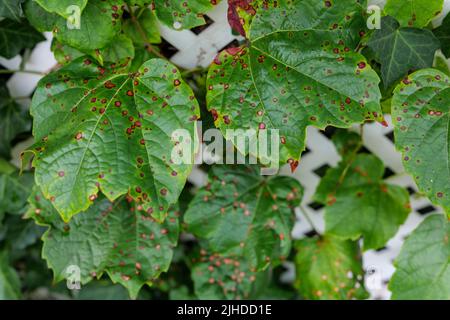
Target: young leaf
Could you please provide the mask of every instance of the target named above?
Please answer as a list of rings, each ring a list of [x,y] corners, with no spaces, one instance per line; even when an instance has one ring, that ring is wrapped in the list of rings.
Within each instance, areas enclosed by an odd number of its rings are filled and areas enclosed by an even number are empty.
[[[103,48],[109,44],[119,32],[121,27],[121,18],[123,11],[121,6],[113,5],[117,2],[113,0],[90,0],[87,5],[80,18],[80,25],[78,29],[76,25],[69,25],[66,19],[56,14],[48,13],[32,1],[27,2],[25,8],[25,13],[28,19],[33,26],[40,31],[53,31],[57,39],[61,42],[76,48],[85,53],[90,54],[95,50]]]
[[[228,19],[229,23],[233,30],[245,37],[249,29],[250,23],[253,18],[256,14],[256,11],[261,1],[259,0],[228,0],[229,5],[228,10]]]
[[[78,8],[80,14],[82,12],[88,3],[88,0],[32,0],[35,1],[42,7],[47,11],[52,13],[56,13],[65,18],[68,18],[74,14],[74,8]]]
[[[208,240],[209,250],[225,255],[239,255],[245,256],[249,264],[258,270],[265,269],[271,264],[277,264],[288,256],[291,248],[291,238],[290,234],[294,224],[295,216],[293,209],[300,201],[302,193],[302,188],[298,181],[288,177],[275,177],[267,179],[260,175],[258,167],[240,166],[235,167],[227,166],[216,166],[211,169],[208,185],[197,192],[185,215],[184,220],[188,226],[188,230],[200,238]]]
[[[441,49],[444,54],[447,58],[450,58],[450,14],[448,14],[443,21],[442,25],[434,30],[433,31],[435,35],[440,41],[441,45]]]
[[[25,110],[11,98],[5,83],[0,82],[0,156],[9,159],[11,151],[11,141],[20,133],[28,131],[31,127],[31,122],[27,110]]]
[[[156,13],[160,21],[172,28],[179,29],[188,29],[205,24],[204,14],[213,9],[214,6],[218,4],[221,0],[201,0],[191,1],[169,0],[152,0],[151,3],[152,8]],[[130,2],[142,5],[144,3],[148,3],[148,0],[135,0]]]
[[[106,47],[98,51],[100,57],[102,61],[107,62],[111,62],[128,67],[130,61],[134,58],[135,54],[135,49],[133,43],[131,39],[124,35],[117,35],[110,44]]]
[[[384,9],[386,14],[395,18],[400,22],[401,26],[405,26],[421,28],[427,26],[430,21],[442,11],[444,0],[388,0]]]
[[[325,213],[326,233],[346,239],[355,240],[362,236],[364,240],[364,250],[382,248],[396,233],[400,225],[404,223],[410,211],[409,196],[406,190],[398,186],[390,185],[383,182],[382,178],[384,171],[383,163],[373,155],[359,154],[350,159],[346,158],[335,168],[330,169],[321,181],[314,198],[316,201],[327,205]]]
[[[39,224],[49,227],[43,237],[43,247],[42,255],[54,273],[55,281],[63,281],[67,276],[67,267],[76,266],[80,269],[81,284],[85,284],[96,278],[100,279],[103,273],[107,272],[113,282],[121,284],[127,288],[131,297],[135,298],[143,285],[149,284],[163,272],[168,271],[173,255],[173,248],[177,245],[179,229],[178,213],[173,210],[169,210],[169,217],[164,224],[160,224],[139,207],[135,207],[122,200],[114,204],[103,198],[98,200],[89,210],[74,217],[69,224],[64,224],[50,202],[44,198],[37,187],[30,198],[30,207],[27,217],[32,218]]]
[[[296,280],[295,284],[300,294],[304,298],[314,300],[337,300],[344,299],[348,300],[355,299],[366,299],[368,295],[364,288],[364,273],[362,265],[360,249],[357,242],[345,241],[331,237],[326,236],[321,238],[308,238],[301,240],[296,243],[297,254],[295,259],[296,271]]]
[[[133,43],[139,46],[145,46],[147,41],[153,44],[161,43],[161,38],[158,24],[157,19],[153,11],[148,8],[145,8],[140,11],[137,11],[138,13],[136,17],[137,21],[135,22],[131,19],[125,20],[123,23],[123,31],[128,37],[132,39]],[[143,39],[142,31],[145,36],[146,40]]]
[[[13,20],[20,21],[22,15],[22,11],[21,4],[26,0],[3,0],[0,4],[0,17],[7,18]]]
[[[33,175],[30,173],[25,173],[21,175],[15,170],[11,173],[0,173],[0,220],[4,213],[17,214],[24,214],[27,200],[31,192],[33,185]]]
[[[444,73],[448,76],[450,76],[450,66],[445,58],[441,56],[437,55],[435,58],[434,64],[434,68]]]
[[[149,60],[135,73],[122,73],[100,67],[85,58],[80,58],[60,70],[49,75],[41,80],[32,101],[31,113],[34,118],[33,134],[38,142],[31,150],[35,155],[33,163],[36,168],[36,182],[41,188],[46,198],[50,199],[65,221],[69,221],[73,215],[86,210],[92,204],[100,190],[112,201],[127,193],[158,219],[163,220],[168,207],[176,201],[192,168],[194,150],[183,158],[191,160],[178,164],[172,161],[172,149],[180,142],[172,135],[178,130],[184,130],[194,139],[199,108],[191,89],[184,83],[178,70],[168,62],[158,59]]]
[[[431,67],[433,63],[435,52],[440,46],[439,41],[430,30],[411,28],[404,28],[393,18],[388,16],[381,19],[381,29],[375,31],[368,43],[368,45],[375,53],[381,64],[381,72],[385,89],[389,87],[412,70]]]
[[[8,256],[5,251],[0,251],[0,300],[11,300],[20,298],[20,281],[18,276],[16,272],[10,265]]]
[[[421,223],[417,229],[409,236],[403,245],[399,256],[395,262],[396,271],[390,281],[389,288],[392,292],[392,299],[405,300],[450,300],[450,268],[449,264],[450,252],[449,235],[450,237],[450,224],[444,215],[431,215]]]
[[[381,95],[378,87],[379,79],[377,75],[370,67],[363,56],[353,51],[359,41],[359,32],[366,28],[360,22],[363,10],[360,4],[355,1],[345,0],[334,3],[308,0],[304,1],[276,1],[277,5],[268,3],[269,8],[261,7],[252,22],[249,34],[250,46],[230,49],[221,53],[215,60],[209,71],[207,100],[208,108],[214,116],[216,126],[220,128],[228,140],[227,129],[253,129],[258,132],[262,130],[279,129],[281,146],[280,161],[289,162],[294,170],[305,145],[305,132],[307,126],[312,125],[323,128],[329,125],[340,127],[348,127],[353,123],[377,118],[381,113],[379,102]]]
[[[57,62],[62,65],[65,65],[80,57],[84,56],[85,54],[80,51],[79,50],[68,45],[66,45],[60,42],[55,38],[53,38],[51,49]]]
[[[38,43],[45,40],[45,37],[40,33],[35,30],[25,21],[17,22],[12,20],[6,19],[0,20],[0,56],[5,58],[10,59],[14,57],[19,54],[21,50],[28,48],[28,49],[32,49]]]
[[[202,300],[240,300],[258,297],[258,288],[264,288],[267,284],[270,273],[268,271],[264,272],[257,272],[251,266],[245,257],[238,258],[222,256],[218,254],[211,254],[204,250],[201,250],[199,255],[192,258],[192,279],[194,283],[195,295]]]
[[[392,113],[395,130],[395,143],[398,150],[402,152],[405,169],[412,175],[420,190],[428,196],[432,202],[443,207],[446,211],[450,213],[450,152],[449,148],[450,140],[450,122],[449,118],[450,90],[449,77],[442,72],[432,69],[418,71],[399,84],[395,90],[392,105]]]

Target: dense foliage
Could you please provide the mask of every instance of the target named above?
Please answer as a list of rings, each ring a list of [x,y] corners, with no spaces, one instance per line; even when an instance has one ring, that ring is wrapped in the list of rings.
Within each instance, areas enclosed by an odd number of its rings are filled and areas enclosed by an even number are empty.
[[[362,258],[363,251],[383,248],[405,222],[411,210],[407,189],[384,181],[385,164],[374,155],[363,152],[361,135],[349,129],[372,122],[387,125],[383,115],[392,114],[396,145],[407,173],[413,177],[420,192],[443,211],[430,216],[408,237],[395,264],[397,269],[389,285],[393,299],[450,299],[450,128],[450,71],[445,60],[450,57],[450,14],[439,27],[430,22],[442,12],[444,0],[387,0],[378,29],[369,29],[367,0],[229,0],[228,19],[236,34],[243,35],[240,45],[222,50],[208,69],[183,70],[165,58],[165,47],[159,32],[159,24],[179,31],[205,25],[205,16],[220,0],[8,0],[0,2],[0,56],[9,59],[21,54],[23,62],[18,70],[0,69],[0,299],[40,298],[121,299],[130,298],[151,299],[367,299]],[[206,186],[197,189],[188,182],[199,141],[193,141],[188,163],[174,163],[172,151],[180,144],[171,133],[181,128],[196,138],[199,120],[203,120],[203,129],[216,126],[227,140],[231,138],[229,129],[254,130],[259,136],[271,129],[280,130],[279,161],[294,171],[300,164],[308,126],[338,128],[332,138],[342,162],[325,172],[313,199],[325,207],[325,230],[304,239],[291,239],[297,213],[307,215],[300,206],[303,196],[302,182],[284,175],[262,176],[259,171],[266,163],[232,165],[212,164],[199,167],[208,174]],[[43,32],[53,32],[52,50],[58,63],[39,83],[28,105],[26,97],[12,97],[6,83],[13,72],[39,72],[23,69],[31,50],[44,39]],[[22,168],[16,167],[10,159],[21,149],[20,143],[32,137],[34,142],[21,156]],[[287,262],[295,264],[295,281],[288,282],[280,280]],[[253,156],[236,145],[245,157]]]

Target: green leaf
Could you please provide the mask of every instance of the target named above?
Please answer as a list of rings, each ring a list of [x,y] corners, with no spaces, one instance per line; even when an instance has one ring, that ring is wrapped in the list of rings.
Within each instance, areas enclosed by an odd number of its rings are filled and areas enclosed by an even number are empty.
[[[397,19],[402,26],[416,27],[421,28],[427,26],[432,19],[439,15],[443,8],[444,0],[388,0],[384,9],[385,13]]]
[[[332,140],[339,154],[345,159],[353,155],[362,146],[361,136],[357,133],[346,130],[339,130],[332,135]]]
[[[450,76],[450,66],[447,60],[444,58],[438,55],[435,58],[434,64],[434,68],[444,73],[448,76]]]
[[[18,134],[28,131],[31,127],[31,121],[27,110],[25,110],[12,99],[5,84],[0,82],[0,156],[10,159],[11,153],[11,143]]]
[[[250,46],[224,50],[215,60],[209,71],[207,100],[208,108],[214,116],[216,126],[220,128],[226,139],[231,139],[226,129],[253,129],[259,133],[263,130],[279,129],[280,136],[280,161],[289,162],[294,169],[301,153],[305,148],[306,127],[310,124],[322,129],[329,125],[340,127],[349,127],[353,123],[373,119],[381,119],[379,79],[362,55],[353,51],[359,41],[359,31],[365,29],[361,5],[355,1],[345,0],[334,3],[305,0],[307,1],[277,1],[277,6],[270,4],[268,9],[261,8],[252,21],[249,36]]]
[[[361,253],[357,242],[345,241],[331,237],[326,236],[324,237],[307,238],[296,242],[296,247],[297,253],[295,258],[296,274],[295,286],[303,298],[313,300],[338,300],[367,299],[368,295],[364,288],[364,273],[361,258]]]
[[[134,58],[135,54],[135,49],[133,43],[131,39],[124,35],[118,35],[113,39],[112,43],[103,49],[99,51],[103,61],[116,63],[117,64],[121,64],[128,67],[129,62]]]
[[[246,258],[228,257],[217,254],[211,254],[204,250],[201,250],[199,255],[193,257],[191,269],[195,293],[200,300],[231,300],[254,299],[258,297],[258,292],[268,284],[270,274],[268,271],[264,272],[256,272]]]
[[[0,20],[0,56],[5,58],[10,59],[14,57],[19,54],[21,50],[28,48],[28,49],[32,49],[38,43],[45,40],[44,36],[35,30],[25,21],[17,22],[12,20],[6,19]]]
[[[123,31],[128,37],[132,39],[133,43],[139,46],[145,46],[147,43],[147,41],[143,39],[141,32],[145,33],[145,36],[149,43],[157,44],[161,43],[161,37],[159,32],[159,28],[157,19],[153,11],[146,7],[139,11],[136,18],[138,23],[134,23],[132,19],[125,20],[123,23]]]
[[[129,297],[126,290],[121,286],[117,285],[113,285],[107,281],[96,281],[90,283],[82,288],[79,292],[75,299],[82,300],[127,300]]]
[[[22,15],[22,11],[21,4],[26,0],[3,0],[0,4],[0,17],[7,18],[13,20],[20,21]]]
[[[439,41],[430,30],[400,27],[399,23],[393,18],[388,16],[382,18],[381,25],[381,29],[376,30],[369,41],[368,45],[375,53],[381,64],[381,73],[385,88],[388,88],[401,78],[405,76],[410,71],[430,67],[432,66],[436,50],[439,49]]]
[[[100,190],[112,201],[127,193],[159,220],[163,220],[168,207],[177,201],[192,167],[195,149],[186,157],[191,163],[172,164],[172,150],[180,141],[172,136],[176,130],[183,129],[194,139],[199,108],[191,89],[184,83],[178,70],[168,62],[160,59],[153,59],[143,64],[137,73],[118,73],[113,69],[105,69],[96,65],[90,59],[80,58],[67,66],[49,75],[41,80],[32,101],[31,113],[34,118],[33,134],[38,142],[32,149],[35,156],[33,163],[36,168],[36,182],[41,188],[46,198],[51,200],[65,221],[69,221],[73,215],[86,210],[92,204]]]
[[[302,194],[302,188],[298,181],[288,177],[274,177],[267,179],[259,174],[258,167],[242,166],[216,166],[211,169],[208,185],[197,192],[186,213],[184,219],[189,231],[202,239],[208,240],[209,250],[225,255],[234,255],[245,256],[249,264],[259,270],[267,268],[271,264],[276,264],[288,257],[291,247],[291,238],[290,234],[295,222],[294,207],[299,204]]]
[[[49,226],[48,230],[43,237],[44,242],[42,255],[54,273],[55,281],[61,281],[67,278],[67,268],[72,265],[80,268],[80,280],[83,285],[95,278],[100,279],[105,271],[114,283],[120,283],[128,289],[131,297],[135,298],[143,285],[149,284],[163,272],[168,271],[173,255],[173,247],[177,245],[179,229],[178,213],[173,210],[169,211],[166,223],[160,224],[138,206],[131,205],[124,201],[120,201],[113,204],[104,198],[97,200],[89,210],[74,217],[69,224],[64,224],[50,202],[43,197],[37,187],[30,198],[30,207],[27,217],[31,217],[39,224]]]
[[[364,250],[382,248],[396,233],[400,225],[404,223],[410,211],[409,198],[408,192],[402,187],[386,184],[382,179],[385,168],[381,160],[372,155],[358,154],[352,158],[343,160],[336,168],[329,169],[319,185],[314,197],[315,201],[326,204],[325,219],[326,233],[346,239],[355,240],[362,236],[364,240]]]
[[[168,0],[153,0],[151,3],[152,7],[155,11],[160,21],[172,28],[179,29],[188,29],[205,24],[204,14],[213,9],[221,0],[202,0],[190,1]],[[148,0],[135,0],[130,2],[142,5],[149,2]]]
[[[433,30],[434,34],[440,41],[441,45],[441,49],[444,54],[447,58],[450,58],[450,14],[448,14],[443,21],[441,26]]]
[[[20,281],[18,276],[16,272],[9,264],[9,259],[7,253],[4,251],[0,251],[0,300],[15,300],[20,298]]]
[[[79,50],[68,45],[66,45],[60,42],[55,38],[53,38],[51,49],[58,63],[62,65],[65,65],[80,57],[84,56],[85,54],[80,51]]]
[[[25,209],[28,198],[31,192],[31,189],[33,185],[33,175],[29,173],[24,173],[23,175],[19,175],[17,171],[12,172],[14,173],[6,174],[0,174],[0,217],[2,217],[4,213],[17,214],[22,214],[26,211]]]
[[[76,48],[85,53],[90,54],[95,50],[103,48],[109,44],[120,31],[121,27],[121,18],[123,11],[122,7],[113,5],[115,0],[90,0],[80,18],[80,28],[69,27],[68,22],[66,19],[56,14],[48,13],[39,6],[31,1],[27,2],[25,8],[25,13],[28,19],[33,26],[40,31],[53,31],[56,37],[59,41],[72,47]]]
[[[397,149],[403,153],[403,163],[407,172],[412,175],[420,190],[428,196],[432,202],[443,207],[448,214],[450,210],[450,152],[449,148],[450,140],[450,121],[449,117],[450,91],[449,77],[439,71],[432,69],[418,71],[398,85],[394,92],[392,107],[393,122],[395,127],[395,142]]]
[[[42,7],[47,11],[52,13],[56,13],[65,18],[68,18],[74,14],[73,7],[77,7],[80,13],[82,12],[88,3],[88,0],[32,0],[35,1]]]
[[[407,238],[395,263],[396,271],[390,281],[389,288],[392,292],[392,299],[401,300],[450,300],[450,269],[449,265],[450,253],[450,246],[449,242],[450,230],[450,224],[444,215],[431,215],[422,222],[416,230]]]

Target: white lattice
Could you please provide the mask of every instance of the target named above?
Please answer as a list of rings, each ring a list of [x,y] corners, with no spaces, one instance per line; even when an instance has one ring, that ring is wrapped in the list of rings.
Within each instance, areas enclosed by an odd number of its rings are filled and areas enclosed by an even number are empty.
[[[367,281],[368,288],[373,298],[386,299],[391,295],[385,286],[394,271],[392,262],[398,254],[404,239],[423,219],[425,214],[432,212],[436,210],[425,198],[417,197],[414,193],[417,189],[411,178],[405,174],[400,157],[391,140],[393,128],[391,124],[391,119],[387,116],[388,128],[376,123],[365,125],[363,139],[365,148],[381,158],[385,164],[393,173],[386,181],[408,187],[412,194],[411,201],[413,212],[394,238],[389,241],[385,249],[377,251],[369,251],[364,254],[364,263],[366,270],[376,270],[375,274],[369,277]],[[207,15],[214,21],[208,27],[198,34],[190,30],[176,31],[161,25],[161,31],[163,38],[178,50],[170,59],[179,66],[189,69],[196,67],[207,67],[220,50],[239,38],[233,35],[226,18],[227,2],[223,2]],[[317,169],[326,165],[334,166],[339,162],[340,158],[329,138],[322,132],[314,128],[308,128],[307,141],[308,152],[303,155],[300,165],[295,173],[291,174],[289,168],[283,168],[280,173],[292,176],[299,180],[305,189],[305,196],[301,206],[306,210],[316,226],[321,232],[324,228],[323,213],[323,208],[315,209],[311,205],[311,199],[320,180],[320,176],[316,173]],[[47,33],[48,41],[40,44],[35,49],[26,65],[26,69],[46,71],[53,67],[56,63],[50,49],[51,35]],[[25,96],[32,93],[40,76],[25,74],[16,74],[8,81],[8,86],[13,96]],[[300,238],[313,231],[298,209],[297,214],[297,222],[293,231],[294,238]],[[203,186],[206,181],[206,174],[196,167],[188,180],[196,186]],[[0,64],[11,69],[17,69],[22,61],[17,57],[10,60],[0,59]],[[18,162],[18,153],[31,142],[16,146],[14,162]],[[450,0],[446,0],[445,14],[450,10]],[[290,272],[286,278],[292,277],[293,270],[291,265],[287,265]],[[374,0],[371,2],[383,3],[383,0]],[[439,17],[436,21],[440,21],[443,17]]]

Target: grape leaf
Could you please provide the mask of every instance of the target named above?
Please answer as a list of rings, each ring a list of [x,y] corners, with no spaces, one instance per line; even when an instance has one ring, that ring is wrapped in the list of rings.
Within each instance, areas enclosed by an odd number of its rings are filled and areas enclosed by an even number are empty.
[[[381,19],[381,29],[376,30],[370,39],[368,45],[375,53],[381,64],[381,73],[385,89],[389,87],[409,72],[407,71],[431,67],[433,63],[435,53],[439,46],[439,41],[430,30],[400,27],[399,23],[393,18],[388,16]]]
[[[14,57],[20,53],[20,51],[26,48],[31,49],[38,43],[45,40],[44,36],[35,30],[25,21],[17,22],[12,20],[6,19],[0,20],[0,56],[10,59]]]
[[[10,173],[0,173],[0,220],[4,213],[19,214],[24,214],[27,200],[31,192],[33,185],[33,175],[30,173],[25,173],[21,175],[15,170],[14,172]]]
[[[9,259],[7,253],[4,251],[0,251],[0,300],[14,300],[20,298],[20,281],[18,276],[16,272],[9,264]]]
[[[113,63],[120,66],[115,68],[117,69],[122,68],[124,71],[129,70],[130,64],[129,62],[135,57],[135,49],[131,39],[124,35],[120,34],[114,38],[112,42],[102,49],[95,50],[90,52],[90,55],[96,59],[99,63],[103,65],[106,63]],[[58,41],[54,38],[52,45],[52,50],[55,56],[55,58],[60,64],[64,65],[76,59],[85,55],[84,53],[73,47],[64,44]],[[141,62],[138,67],[140,67],[147,59]]]
[[[28,1],[25,6],[25,13],[30,23],[41,32],[46,31],[53,31],[56,37],[59,41],[72,47],[76,48],[85,53],[90,54],[95,50],[100,49],[108,45],[120,31],[121,27],[121,17],[123,13],[123,8],[117,4],[121,1],[109,0],[104,1],[100,0],[90,0],[81,15],[80,20],[80,28],[78,29],[74,26],[69,26],[66,19],[58,15],[47,12],[38,5],[32,1]]]
[[[245,257],[238,258],[222,256],[218,254],[211,254],[204,250],[200,250],[200,253],[193,257],[191,261],[191,272],[195,293],[198,298],[202,300],[240,300],[242,299],[257,298],[261,288],[266,287],[270,275],[269,271],[261,272],[257,272],[251,266]]]
[[[446,211],[450,213],[450,140],[449,119],[450,90],[449,77],[442,72],[432,69],[418,71],[399,84],[395,90],[392,105],[392,113],[395,130],[395,143],[398,150],[402,152],[405,169],[413,176],[420,190],[426,194],[432,202],[443,207]]]
[[[396,270],[389,284],[389,288],[392,292],[392,299],[405,300],[450,300],[450,269],[449,265],[450,253],[450,246],[449,242],[450,230],[450,225],[445,216],[436,214],[427,217],[411,235],[406,240],[398,257],[395,262]]]
[[[345,159],[335,168],[329,169],[319,185],[314,197],[315,201],[326,204],[325,219],[326,233],[346,239],[355,240],[362,236],[364,240],[364,250],[382,248],[396,233],[400,225],[404,223],[410,211],[409,198],[408,192],[404,188],[384,183],[382,179],[384,168],[382,161],[374,156],[365,154],[359,154],[350,159]]]
[[[12,99],[5,84],[0,81],[0,156],[9,159],[11,151],[11,141],[19,134],[28,131],[32,125],[27,110],[25,110]]]
[[[117,64],[120,64],[124,66],[128,66],[130,61],[134,58],[135,53],[135,49],[133,43],[131,39],[124,35],[117,35],[113,40],[108,46],[98,51],[99,56],[101,57],[101,61],[105,62],[113,62]]]
[[[300,203],[302,188],[298,181],[288,177],[275,177],[267,179],[260,175],[258,167],[242,166],[216,166],[211,169],[208,185],[197,192],[184,217],[184,221],[188,226],[188,230],[197,236],[208,241],[210,251],[226,255],[244,255],[251,266],[259,270],[267,268],[271,263],[276,264],[285,259],[289,254],[291,246],[291,238],[290,234],[295,222],[295,216],[293,208]]]
[[[444,73],[448,76],[450,76],[450,66],[445,58],[442,56],[437,55],[435,58],[434,64],[434,68]]]
[[[433,30],[433,31],[435,35],[440,41],[441,45],[441,49],[444,54],[447,58],[450,58],[450,14],[448,14],[443,21],[441,26]]]
[[[359,31],[363,32],[366,23],[361,23],[363,7],[355,1],[346,0],[335,3],[308,0],[304,1],[276,1],[277,5],[268,3],[269,8],[261,7],[252,21],[249,34],[250,46],[224,50],[216,59],[209,72],[207,102],[216,124],[228,140],[230,138],[227,129],[253,129],[258,132],[271,129],[279,129],[281,146],[280,151],[280,161],[289,162],[294,169],[305,146],[305,128],[310,125],[322,128],[331,125],[339,127],[349,127],[352,123],[364,121],[368,119],[381,119],[379,80],[377,75],[370,67],[363,56],[353,51],[359,41]]]
[[[49,227],[43,237],[43,250],[42,255],[54,273],[54,277],[57,282],[63,280],[67,277],[67,268],[72,265],[80,268],[81,283],[85,284],[96,278],[100,279],[105,271],[114,283],[120,283],[128,289],[131,297],[135,298],[143,285],[149,284],[163,272],[168,271],[173,255],[172,249],[177,245],[179,229],[178,213],[170,209],[168,218],[165,223],[160,224],[138,206],[133,206],[124,201],[113,203],[103,198],[97,200],[91,208],[73,218],[68,225],[63,222],[50,202],[44,198],[37,187],[30,198],[30,208],[26,216],[33,219],[39,224]]]
[[[151,6],[155,11],[160,21],[172,28],[179,29],[188,29],[205,24],[205,20],[203,16],[205,13],[213,9],[221,0],[202,0],[190,1],[168,0],[151,0]],[[148,3],[148,0],[135,0],[136,3]]]
[[[260,4],[261,0],[228,0],[228,19],[229,23],[233,30],[245,37],[249,29],[251,21],[256,14],[256,11]]]
[[[41,188],[46,198],[50,199],[65,221],[69,221],[73,215],[85,210],[92,204],[100,190],[112,201],[124,194],[128,194],[159,220],[163,220],[168,207],[176,201],[192,168],[194,149],[190,158],[190,163],[172,164],[172,150],[180,141],[171,135],[178,129],[187,130],[191,137],[195,137],[196,120],[199,115],[199,108],[191,89],[183,82],[177,69],[168,62],[160,59],[154,59],[144,63],[137,73],[117,73],[114,69],[100,67],[87,58],[80,58],[63,68],[47,76],[40,81],[32,102],[31,113],[34,118],[33,134],[38,142],[31,150],[35,155],[34,161],[36,181]]]
[[[59,64],[64,65],[69,63],[76,59],[81,57],[85,55],[85,54],[77,49],[70,46],[62,43],[60,42],[55,38],[53,38],[51,49],[55,57],[55,58]]]
[[[435,0],[431,1],[427,0],[388,0],[384,8],[385,13],[399,21],[402,26],[416,27],[421,28],[427,26],[429,22],[441,12],[443,8],[444,0]]]
[[[295,246],[297,251],[295,259],[296,273],[296,280],[295,284],[301,296],[307,299],[318,300],[366,299],[368,295],[364,288],[364,275],[361,258],[361,253],[357,242],[345,241],[331,237],[326,236],[324,237],[307,238],[297,241]]]
[[[143,46],[147,44],[147,40],[150,43],[157,44],[161,43],[161,38],[157,19],[153,11],[147,8],[145,8],[138,12],[136,18],[138,23],[133,23],[133,19],[124,20],[123,25],[123,30],[126,35],[132,39],[133,43],[139,46]],[[144,40],[142,35],[140,31],[141,31],[145,34],[146,40]],[[138,29],[141,28],[141,30]]]
[[[22,15],[22,11],[21,4],[26,0],[3,0],[0,4],[0,17],[7,18],[13,20],[20,21]]]
[[[72,16],[74,14],[73,7],[77,7],[80,13],[83,11],[88,3],[88,0],[32,0],[35,1],[42,7],[47,11],[52,13],[56,13],[65,18]]]

